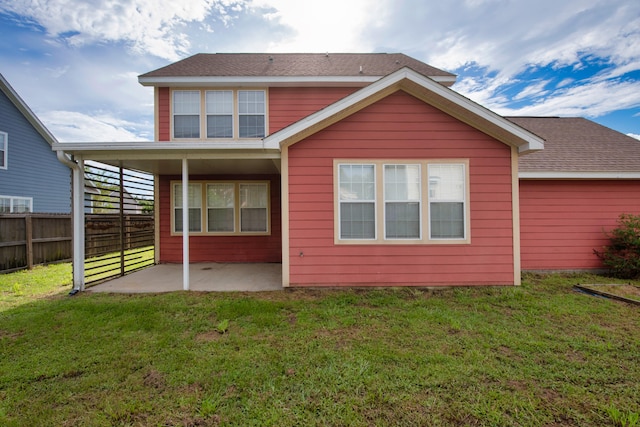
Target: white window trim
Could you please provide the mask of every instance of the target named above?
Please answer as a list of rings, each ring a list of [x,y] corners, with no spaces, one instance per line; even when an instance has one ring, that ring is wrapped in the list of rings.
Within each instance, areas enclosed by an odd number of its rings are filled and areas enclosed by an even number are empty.
[[[214,88],[190,87],[170,88],[169,104],[170,114],[170,133],[171,141],[181,142],[204,141],[224,142],[235,141],[253,141],[260,140],[269,135],[269,93],[268,88],[250,88],[252,89],[234,87]],[[207,131],[206,92],[233,91],[233,101],[232,138],[207,138]],[[265,105],[264,120],[265,124],[264,129],[265,137],[248,138],[239,138],[239,91],[260,91],[264,92]],[[198,91],[200,95],[199,132],[201,138],[176,138],[174,126],[175,122],[174,101],[174,93],[180,91]]]
[[[8,196],[4,195],[0,195],[0,199],[8,199],[10,208],[9,213],[14,213],[15,208],[14,207],[15,201],[27,201],[29,206],[29,210],[26,212],[18,212],[21,213],[33,213],[33,197]]]
[[[202,194],[201,199],[201,231],[190,231],[188,235],[201,236],[260,236],[271,235],[271,182],[266,180],[190,180],[188,184],[201,184],[201,190]],[[234,232],[226,231],[222,232],[208,231],[208,215],[207,192],[207,184],[234,184]],[[240,198],[240,186],[244,184],[265,184],[267,193],[266,220],[266,231],[241,231],[240,217],[241,213]],[[176,184],[182,185],[182,180],[170,180],[171,225],[171,236],[182,236],[183,232],[175,230],[174,188]]]
[[[0,164],[0,169],[5,170],[9,169],[8,168],[8,133],[0,131],[0,136],[4,141],[4,149],[2,152],[1,156],[3,157],[3,162],[1,166]]]
[[[334,181],[334,244],[343,245],[361,245],[382,244],[386,245],[471,244],[470,217],[469,159],[372,159],[334,159],[333,165]],[[341,239],[340,207],[339,166],[346,164],[365,164],[374,165],[376,194],[375,205],[375,216],[376,226],[375,239]],[[386,229],[384,187],[384,165],[405,165],[416,164],[420,165],[421,186],[420,211],[420,225],[421,233],[420,238],[386,238]],[[444,164],[460,164],[464,165],[465,182],[463,215],[464,213],[464,238],[431,238],[430,209],[428,171],[429,164]]]
[[[203,130],[202,118],[203,106],[202,91],[195,89],[177,89],[172,91],[170,97],[171,121],[170,119],[171,134],[173,140],[181,141],[200,140],[203,134],[202,132]],[[195,114],[184,114],[175,112],[175,99],[176,93],[180,92],[198,92],[198,96],[200,100],[199,110],[198,112],[199,132],[200,138],[191,138],[175,137],[175,120],[176,116],[191,116]],[[206,125],[205,128],[206,131]]]

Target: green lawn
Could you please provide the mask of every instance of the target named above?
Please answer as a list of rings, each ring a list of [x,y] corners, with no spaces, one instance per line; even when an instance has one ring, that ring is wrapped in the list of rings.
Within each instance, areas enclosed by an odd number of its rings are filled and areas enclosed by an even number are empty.
[[[574,283],[606,283],[614,280],[593,276],[526,276],[522,287],[469,288],[434,290],[404,289],[345,290],[299,290],[261,294],[180,292],[154,295],[116,295],[84,293],[69,298],[70,268],[66,279],[57,278],[49,291],[36,291],[34,286],[0,276],[0,426],[207,426],[211,425],[300,426],[468,425],[473,426],[597,426],[636,425],[640,407],[640,307],[580,293],[571,289]]]

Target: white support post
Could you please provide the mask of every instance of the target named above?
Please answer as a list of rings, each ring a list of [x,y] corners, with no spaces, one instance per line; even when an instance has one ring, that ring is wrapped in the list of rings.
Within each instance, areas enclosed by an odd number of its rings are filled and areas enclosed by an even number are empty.
[[[188,291],[190,286],[189,281],[189,231],[190,227],[189,220],[189,183],[188,160],[185,158],[182,159],[182,219],[183,231],[182,229],[183,237],[183,290]]]
[[[72,168],[72,197],[73,205],[72,209],[73,223],[73,290],[84,291],[85,287],[84,266],[85,251],[84,196],[84,160],[76,157],[77,167]]]

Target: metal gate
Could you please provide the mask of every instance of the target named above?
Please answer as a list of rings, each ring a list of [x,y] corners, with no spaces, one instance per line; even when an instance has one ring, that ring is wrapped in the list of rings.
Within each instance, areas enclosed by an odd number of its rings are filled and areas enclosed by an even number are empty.
[[[92,162],[85,166],[84,212],[85,216],[85,285],[95,284],[113,278],[153,265],[155,248],[154,235],[154,176],[145,173]]]

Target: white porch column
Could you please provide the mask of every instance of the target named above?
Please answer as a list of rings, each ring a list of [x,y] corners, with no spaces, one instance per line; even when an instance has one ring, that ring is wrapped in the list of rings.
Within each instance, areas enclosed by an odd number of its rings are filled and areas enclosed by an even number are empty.
[[[85,287],[84,267],[85,249],[84,240],[85,242],[84,197],[84,160],[80,157],[76,157],[77,166],[72,169],[72,194],[73,242],[73,290],[84,291]]]
[[[190,226],[189,223],[189,183],[188,160],[184,157],[182,160],[182,219],[183,231],[182,229],[183,237],[183,290],[189,290],[189,233]]]

